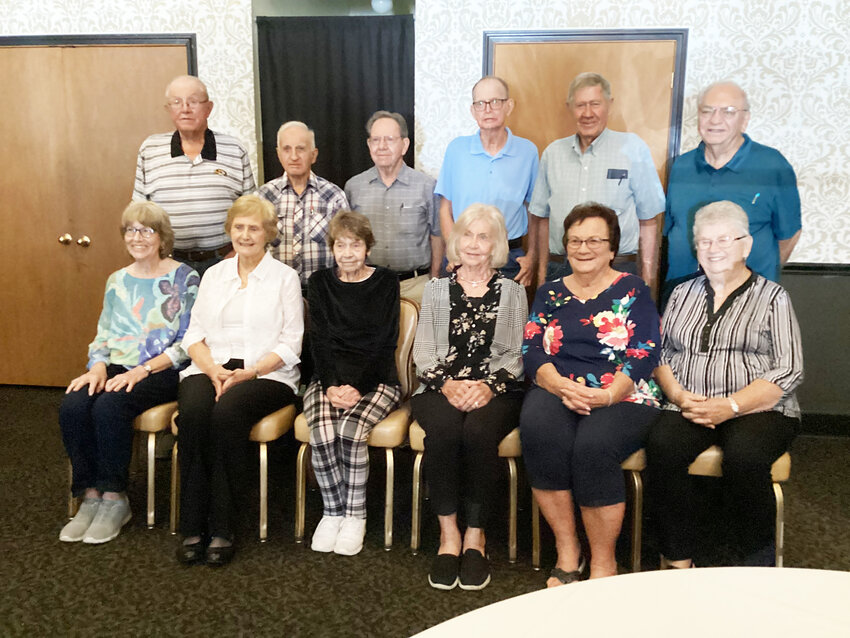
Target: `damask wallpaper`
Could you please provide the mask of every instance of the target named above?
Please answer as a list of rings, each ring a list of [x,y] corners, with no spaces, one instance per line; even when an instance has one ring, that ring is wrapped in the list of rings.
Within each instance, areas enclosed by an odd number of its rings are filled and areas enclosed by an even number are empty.
[[[682,152],[692,149],[699,141],[696,125],[696,96],[701,87],[715,80],[734,79],[748,91],[752,109],[748,132],[754,140],[778,148],[793,165],[797,173],[803,208],[803,235],[790,260],[794,262],[850,263],[850,39],[850,7],[846,0],[814,0],[807,2],[788,0],[644,0],[640,3],[605,0],[490,0],[486,2],[464,2],[456,0],[418,0],[416,8],[416,130],[418,168],[436,176],[447,144],[455,136],[474,132],[475,125],[468,111],[469,92],[482,70],[483,31],[503,29],[573,29],[689,27]],[[566,86],[552,88],[566,94]]]
[[[206,82],[211,98],[215,104],[209,125],[215,130],[234,135],[246,145],[256,174],[257,166],[253,61],[253,46],[251,0],[0,0],[0,35],[45,35],[156,33],[197,33],[198,74]]]

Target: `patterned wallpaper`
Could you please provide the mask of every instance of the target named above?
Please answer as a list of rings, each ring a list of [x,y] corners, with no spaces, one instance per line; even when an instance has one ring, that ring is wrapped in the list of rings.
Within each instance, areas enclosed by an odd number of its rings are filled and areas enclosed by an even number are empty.
[[[204,80],[215,105],[209,121],[212,129],[234,135],[247,146],[256,175],[256,145],[251,0],[0,0],[0,35],[45,35],[152,33],[196,33],[199,77]]]
[[[796,262],[850,263],[850,39],[850,8],[846,0],[716,0],[645,0],[637,3],[606,0],[490,0],[486,2],[459,2],[455,0],[418,0],[416,10],[416,111],[417,167],[436,176],[447,144],[456,136],[476,130],[468,110],[469,92],[482,69],[483,31],[505,29],[575,29],[689,27],[682,152],[692,149],[699,141],[696,125],[696,95],[701,87],[718,79],[734,79],[748,91],[753,112],[748,132],[754,140],[779,148],[797,171],[803,209],[803,235],[790,260]]]

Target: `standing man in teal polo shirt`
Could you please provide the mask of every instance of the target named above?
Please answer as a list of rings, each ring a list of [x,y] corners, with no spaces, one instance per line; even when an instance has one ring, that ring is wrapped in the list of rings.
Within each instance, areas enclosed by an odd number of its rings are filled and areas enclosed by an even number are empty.
[[[525,286],[532,284],[537,252],[536,222],[529,220],[528,206],[537,174],[539,159],[537,147],[530,141],[513,135],[505,122],[514,107],[507,84],[497,76],[485,76],[473,86],[471,112],[479,127],[479,131],[472,135],[455,138],[447,148],[434,193],[441,196],[440,211],[440,224],[443,239],[447,239],[455,221],[468,206],[474,203],[482,203],[496,206],[504,216],[508,234],[510,251],[508,263],[501,269],[502,274]],[[528,234],[527,253],[523,251],[522,242]],[[534,225],[529,233],[529,223]]]
[[[695,213],[703,206],[712,202],[726,200],[739,204],[747,213],[754,246],[746,263],[750,269],[770,280],[778,281],[781,265],[787,261],[801,234],[801,206],[794,169],[778,150],[752,141],[745,133],[750,117],[750,108],[747,96],[743,89],[733,82],[718,82],[701,91],[698,102],[698,128],[702,141],[697,148],[677,158],[669,175],[664,235],[668,238],[668,266],[664,289],[665,299],[676,285],[696,274],[698,268],[693,245],[693,221]]]

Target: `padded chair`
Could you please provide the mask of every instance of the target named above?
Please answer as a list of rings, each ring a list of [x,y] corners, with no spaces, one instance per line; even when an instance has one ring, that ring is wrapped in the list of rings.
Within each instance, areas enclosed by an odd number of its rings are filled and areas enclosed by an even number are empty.
[[[517,552],[517,513],[518,491],[518,475],[516,459],[521,456],[520,432],[518,426],[502,439],[498,448],[498,456],[507,460],[509,476],[509,563],[515,563]],[[417,453],[413,464],[412,495],[411,543],[411,550],[414,555],[418,553],[420,546],[421,512],[422,503],[421,476],[421,467],[425,451],[425,432],[415,420],[410,426],[409,435],[411,449]]]
[[[156,406],[145,411],[136,417],[133,423],[134,431],[141,434],[147,433],[147,528],[152,529],[155,524],[155,448],[156,434],[167,429],[177,408],[177,402],[175,401]],[[69,519],[75,515],[78,507],[78,500],[70,495],[68,505]],[[72,469],[69,461],[69,486],[72,479]]]
[[[646,460],[645,451],[642,449],[635,452],[621,464],[622,470],[626,473],[627,487],[632,504],[632,510],[630,523],[632,536],[631,561],[631,568],[634,573],[639,572],[641,568],[642,521],[643,505],[643,485],[640,472],[646,467]],[[532,498],[532,565],[535,570],[540,570],[540,519],[539,508],[536,499]]]
[[[268,415],[256,423],[251,429],[248,440],[259,443],[259,542],[266,542],[268,533],[268,444],[280,438],[293,427],[296,415],[296,409],[294,405],[289,405]],[[176,534],[179,514],[179,501],[178,428],[176,424],[177,411],[172,420],[172,431],[175,436],[175,443],[172,452],[171,497],[171,509],[170,530],[171,534]]]
[[[391,549],[393,538],[394,460],[394,449],[400,446],[407,437],[411,416],[408,400],[415,388],[416,378],[413,370],[412,349],[418,321],[419,306],[412,300],[401,298],[400,305],[399,332],[395,357],[402,394],[402,405],[373,427],[368,438],[368,446],[384,448],[386,460],[386,479],[384,517],[384,546],[387,551]],[[302,443],[297,456],[296,471],[296,494],[295,541],[302,544],[305,534],[307,464],[310,452],[309,437],[310,431],[305,417],[302,413],[295,420],[295,438]]]

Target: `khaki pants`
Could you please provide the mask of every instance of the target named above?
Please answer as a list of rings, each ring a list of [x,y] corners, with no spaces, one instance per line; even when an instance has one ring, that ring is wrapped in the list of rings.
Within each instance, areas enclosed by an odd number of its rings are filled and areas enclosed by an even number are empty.
[[[421,305],[421,302],[425,285],[430,279],[430,274],[425,274],[405,280],[400,282],[400,296],[412,300]]]

